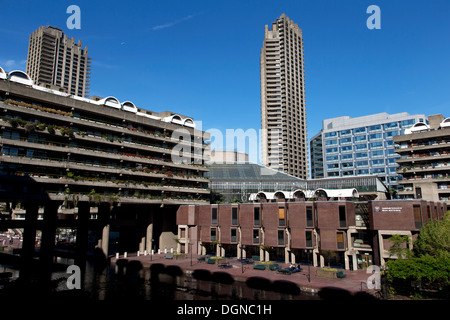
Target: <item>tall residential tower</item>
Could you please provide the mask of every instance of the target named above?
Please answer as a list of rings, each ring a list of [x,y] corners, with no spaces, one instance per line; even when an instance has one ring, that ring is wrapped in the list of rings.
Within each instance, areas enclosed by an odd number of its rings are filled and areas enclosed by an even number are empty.
[[[263,46],[260,59],[261,77],[261,107],[262,137],[262,163],[266,166],[304,179],[308,178],[306,112],[304,80],[303,43],[302,30],[291,20],[283,14],[272,25],[272,31],[266,24]]]
[[[91,60],[88,56],[88,47],[82,48],[81,40],[76,43],[74,38],[69,39],[60,29],[52,27],[44,27],[40,27],[30,35],[26,72],[32,79],[35,83],[40,85],[61,88],[66,92],[70,94],[82,97],[89,97],[89,89]]]

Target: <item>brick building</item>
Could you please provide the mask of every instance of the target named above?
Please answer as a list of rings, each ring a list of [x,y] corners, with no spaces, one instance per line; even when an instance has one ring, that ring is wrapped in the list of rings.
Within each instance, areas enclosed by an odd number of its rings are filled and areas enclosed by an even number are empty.
[[[390,246],[389,238],[394,234],[407,235],[410,239],[409,248],[423,225],[430,219],[441,219],[448,208],[445,203],[420,200],[398,200],[352,201],[348,200],[330,201],[305,201],[305,199],[296,199],[292,202],[278,199],[271,202],[215,205],[196,205],[182,206],[178,209],[177,216],[179,245],[178,249],[183,252],[188,252],[191,246],[194,253],[236,257],[253,257],[261,261],[280,260],[289,263],[306,263],[311,261],[314,266],[340,266],[350,270],[365,269],[371,265],[383,265],[386,259],[395,258],[390,256],[388,250]]]

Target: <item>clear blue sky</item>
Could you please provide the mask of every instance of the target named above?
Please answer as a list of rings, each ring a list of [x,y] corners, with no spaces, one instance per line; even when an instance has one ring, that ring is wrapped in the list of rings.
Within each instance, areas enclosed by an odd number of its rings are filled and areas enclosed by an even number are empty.
[[[15,69],[25,70],[29,34],[42,25],[50,25],[61,28],[70,37],[82,40],[92,58],[91,95],[105,96],[113,95],[121,101],[132,100],[138,107],[159,112],[168,110],[191,116],[203,122],[203,129],[260,129],[260,88],[259,57],[263,39],[265,24],[271,25],[283,12],[302,28],[304,39],[307,115],[309,139],[320,130],[322,119],[346,115],[354,117],[381,112],[395,113],[400,112],[450,115],[450,0],[407,1],[391,0],[344,0],[218,1],[87,1],[46,1],[0,0],[0,65],[8,71]],[[381,30],[370,30],[366,27],[367,7],[373,3],[381,8]],[[73,3],[81,8],[81,30],[69,30],[66,25],[67,17],[66,9]]]

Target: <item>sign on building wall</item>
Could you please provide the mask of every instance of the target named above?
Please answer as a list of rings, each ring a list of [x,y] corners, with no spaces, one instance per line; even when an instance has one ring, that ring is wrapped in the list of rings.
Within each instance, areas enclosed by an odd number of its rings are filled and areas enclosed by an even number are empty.
[[[375,206],[374,208],[374,212],[386,213],[389,212],[397,212],[401,213],[402,211],[402,207],[383,207]]]

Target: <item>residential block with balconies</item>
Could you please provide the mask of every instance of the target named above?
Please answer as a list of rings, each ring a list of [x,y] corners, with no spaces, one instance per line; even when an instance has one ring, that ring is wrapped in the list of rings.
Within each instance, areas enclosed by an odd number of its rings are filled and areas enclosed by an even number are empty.
[[[396,145],[395,152],[401,156],[397,161],[399,165],[397,172],[403,176],[399,182],[403,188],[399,192],[400,197],[406,199],[414,199],[437,200],[445,201],[450,205],[450,118],[445,119],[441,114],[428,117],[429,121],[429,125],[422,123],[417,124],[403,135],[394,137],[394,141]]]

